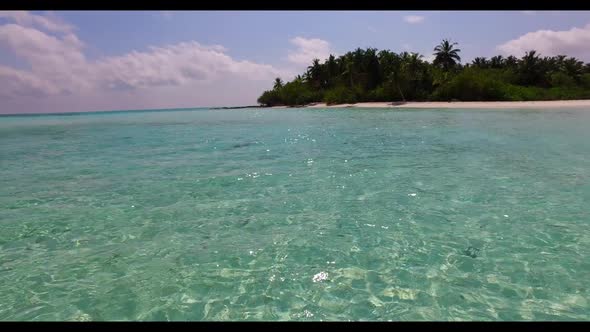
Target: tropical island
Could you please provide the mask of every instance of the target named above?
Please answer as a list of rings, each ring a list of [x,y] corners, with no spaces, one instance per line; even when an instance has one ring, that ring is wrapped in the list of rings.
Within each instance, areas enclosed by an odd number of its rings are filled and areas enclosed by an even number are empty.
[[[374,48],[358,49],[338,57],[331,55],[322,64],[319,59],[315,59],[303,75],[299,75],[292,81],[285,83],[277,77],[272,90],[265,91],[258,99],[258,103],[263,106],[302,106],[317,103],[324,103],[328,105],[368,102],[396,102],[403,103],[409,101],[424,102],[475,101],[537,101],[590,99],[590,64],[565,55],[547,56],[543,57],[534,50],[529,51],[521,58],[498,55],[491,58],[477,57],[471,63],[461,64],[460,51],[455,43],[446,39],[434,48],[434,60],[430,63],[424,60],[423,55],[416,53],[403,52],[399,54],[388,50],[378,50]]]

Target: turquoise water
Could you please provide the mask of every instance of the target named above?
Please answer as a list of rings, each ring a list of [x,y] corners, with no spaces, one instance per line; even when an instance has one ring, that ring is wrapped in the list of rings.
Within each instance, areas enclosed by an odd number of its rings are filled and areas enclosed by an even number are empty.
[[[74,115],[0,117],[0,320],[483,320],[590,320],[590,129],[590,110],[505,110],[243,109],[114,113]]]

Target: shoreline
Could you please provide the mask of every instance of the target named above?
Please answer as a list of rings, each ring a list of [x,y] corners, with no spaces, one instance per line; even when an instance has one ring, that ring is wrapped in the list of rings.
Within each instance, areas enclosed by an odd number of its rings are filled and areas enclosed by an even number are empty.
[[[444,108],[471,109],[475,108],[492,109],[532,108],[564,108],[573,107],[575,108],[586,107],[590,108],[590,100],[554,100],[550,101],[478,101],[462,102],[460,101],[446,102],[365,102],[350,104],[327,105],[326,103],[315,103],[298,107],[305,108],[398,108],[402,109],[407,108],[421,109],[434,108]],[[290,108],[286,106],[273,106],[272,108]]]

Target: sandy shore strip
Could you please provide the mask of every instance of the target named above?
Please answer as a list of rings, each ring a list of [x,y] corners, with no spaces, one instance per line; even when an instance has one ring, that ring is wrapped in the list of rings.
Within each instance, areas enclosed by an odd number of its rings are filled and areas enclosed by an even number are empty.
[[[397,102],[393,103],[389,102],[366,102],[351,104],[327,105],[324,103],[317,103],[310,105],[304,107],[309,108],[344,108],[348,107],[359,108],[449,108],[472,109],[482,108],[491,109],[504,109],[527,108],[565,108],[569,107],[580,108],[588,107],[590,110],[590,100],[561,100],[559,101],[513,101],[483,102]]]

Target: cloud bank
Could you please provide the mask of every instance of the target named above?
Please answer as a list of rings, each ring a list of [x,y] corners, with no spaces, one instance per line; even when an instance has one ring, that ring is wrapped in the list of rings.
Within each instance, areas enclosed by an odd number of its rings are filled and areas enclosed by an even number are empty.
[[[497,49],[505,54],[521,56],[526,52],[530,50],[535,50],[539,52],[543,55],[549,56],[562,54],[570,56],[574,56],[586,61],[590,61],[590,23],[581,28],[575,27],[568,30],[557,31],[551,30],[540,30],[527,33],[517,38],[497,46]]]
[[[222,90],[236,80],[248,88],[226,92],[240,97],[229,98],[237,103],[253,103],[260,92],[271,85],[274,77],[288,77],[292,71],[266,64],[234,59],[227,54],[227,49],[220,45],[205,45],[192,41],[162,46],[152,46],[142,51],[134,51],[117,56],[89,59],[84,52],[85,44],[75,35],[75,27],[61,21],[57,17],[49,15],[36,15],[25,12],[0,12],[0,18],[8,22],[0,26],[0,49],[11,53],[26,62],[27,68],[14,68],[0,64],[0,97],[9,102],[0,108],[0,112],[28,111],[26,105],[40,104],[39,99],[52,99],[45,105],[67,105],[67,99],[77,99],[82,105],[84,99],[89,101],[84,110],[95,110],[90,101],[102,98],[110,93],[127,96],[126,103],[113,97],[113,105],[104,105],[109,108],[132,108],[146,100],[152,99],[154,93],[160,93],[161,100],[174,96],[169,106],[174,108],[178,104],[197,106],[218,104],[227,105],[226,100],[213,100],[211,90]],[[291,54],[295,62],[302,61],[309,56],[322,54],[324,44],[298,37],[292,42],[299,46],[298,53]],[[33,111],[80,111],[76,109],[70,110],[37,109]],[[186,91],[186,95],[180,97],[177,91]]]
[[[290,40],[291,44],[295,45],[297,48],[289,53],[288,60],[293,63],[300,66],[307,66],[316,58],[322,62],[328,58],[330,54],[335,54],[331,49],[330,43],[322,39],[314,38],[307,39],[302,37],[296,37]]]

